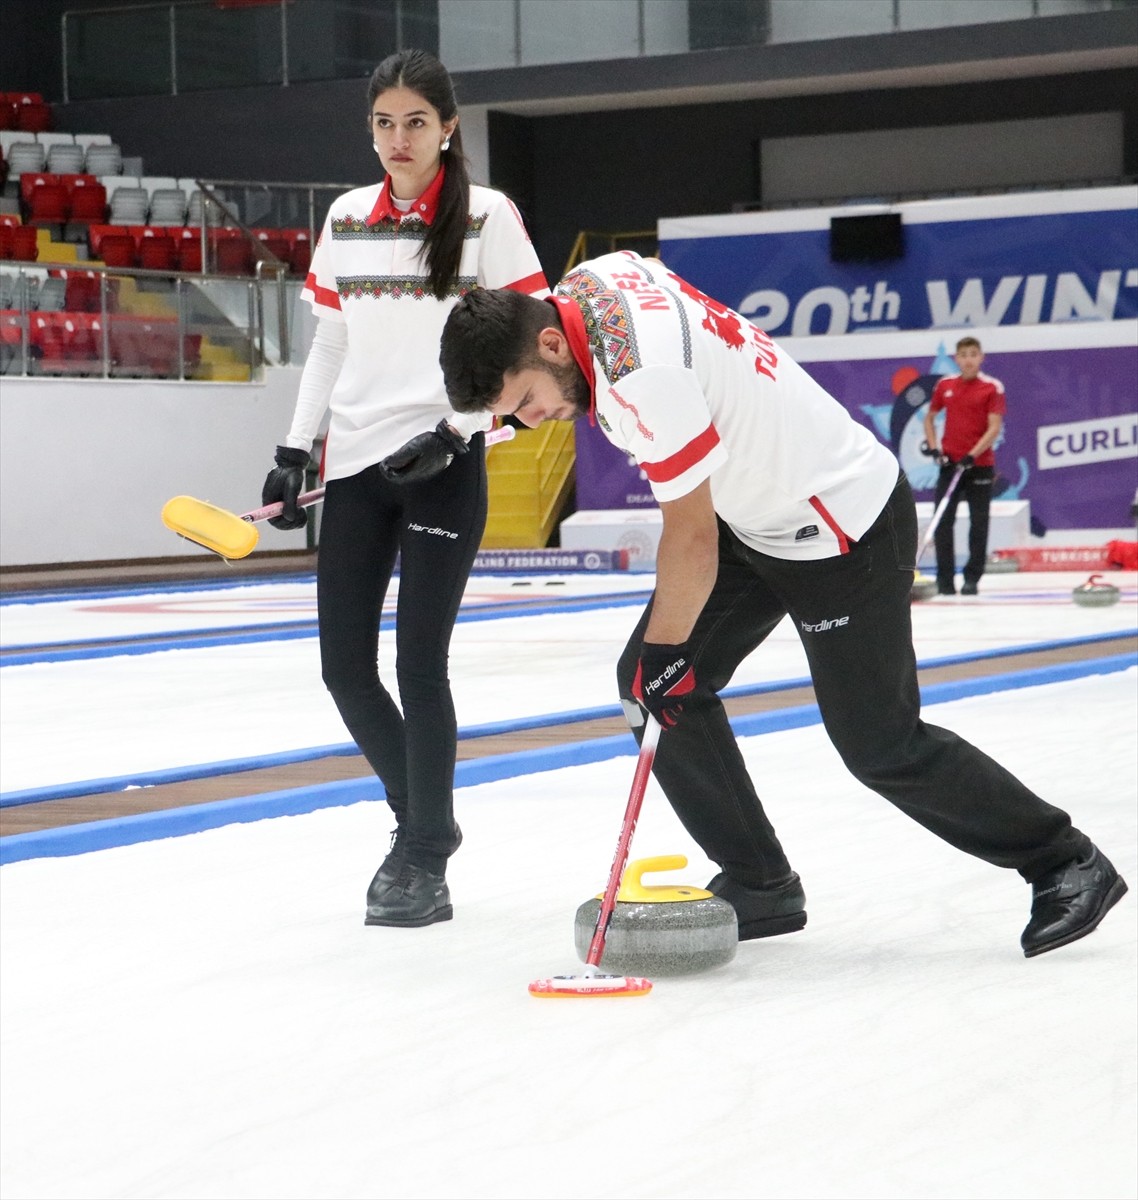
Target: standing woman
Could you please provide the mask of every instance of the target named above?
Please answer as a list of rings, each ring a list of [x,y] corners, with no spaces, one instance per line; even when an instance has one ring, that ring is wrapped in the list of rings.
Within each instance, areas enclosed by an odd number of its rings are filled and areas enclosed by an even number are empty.
[[[548,295],[546,281],[519,214],[505,195],[469,182],[452,82],[442,63],[424,51],[407,50],[384,59],[370,79],[368,121],[374,149],[386,174],[382,183],[350,191],[333,201],[302,293],[320,320],[302,376],[292,426],[263,488],[263,502],[284,501],[284,512],[271,523],[282,529],[300,528],[308,517],[296,504],[320,421],[331,409],[321,473],[325,485],[317,573],[322,676],[352,737],[382,782],[397,823],[388,852],[367,890],[367,925],[421,926],[452,918],[445,864],[462,840],[453,812],[456,721],[447,670],[450,638],[464,587],[483,533],[487,503],[484,434],[492,422],[487,414],[459,415],[448,404],[439,364],[439,337],[457,299],[476,287],[509,288],[537,296]],[[402,713],[378,676],[379,619],[397,556],[400,561],[396,638],[396,674]]]

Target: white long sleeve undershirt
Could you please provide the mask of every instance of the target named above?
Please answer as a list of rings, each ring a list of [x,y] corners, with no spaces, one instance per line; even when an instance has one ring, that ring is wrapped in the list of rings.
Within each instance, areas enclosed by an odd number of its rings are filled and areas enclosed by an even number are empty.
[[[310,451],[331,398],[332,392],[347,356],[348,344],[348,332],[346,323],[325,319],[320,319],[303,369],[291,428],[285,442],[288,446]]]

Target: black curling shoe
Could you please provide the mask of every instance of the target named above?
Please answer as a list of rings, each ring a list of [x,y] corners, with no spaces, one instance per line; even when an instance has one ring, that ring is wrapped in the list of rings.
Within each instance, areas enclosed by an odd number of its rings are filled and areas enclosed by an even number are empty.
[[[370,883],[367,894],[367,904],[369,908],[378,903],[383,893],[397,878],[406,858],[406,838],[402,826],[398,826],[391,836],[390,849]],[[463,838],[462,832],[457,822],[454,824],[454,842],[449,853],[453,855],[461,845]]]
[[[1026,957],[1031,957],[1068,944],[1092,932],[1129,888],[1110,862],[1097,848],[1092,846],[1086,856],[1063,864],[1034,881],[1031,917],[1021,936],[1021,945]]]
[[[432,874],[424,868],[404,861],[394,881],[378,892],[373,901],[369,890],[369,900],[364,925],[419,927],[451,919],[453,915],[449,892],[444,876]]]
[[[788,882],[777,887],[764,889],[748,887],[731,879],[726,873],[719,873],[706,886],[708,891],[730,903],[736,912],[740,941],[772,936],[801,930],[807,923],[804,891],[798,874],[793,874]]]

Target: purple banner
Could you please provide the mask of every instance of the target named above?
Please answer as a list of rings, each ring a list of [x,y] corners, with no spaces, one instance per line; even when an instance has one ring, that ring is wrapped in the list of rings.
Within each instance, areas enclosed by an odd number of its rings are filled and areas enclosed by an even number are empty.
[[[997,472],[994,499],[1029,499],[1033,520],[1050,529],[1129,528],[1138,479],[1138,347],[1109,347],[987,354],[982,370],[1004,382],[1008,407],[1004,430],[996,449]],[[950,358],[940,355],[933,360],[889,358],[803,363],[806,370],[896,453],[919,500],[932,500],[936,466],[920,453],[925,409],[937,379],[955,369]],[[643,473],[584,420],[577,427],[577,500],[580,509],[642,508],[655,503]]]

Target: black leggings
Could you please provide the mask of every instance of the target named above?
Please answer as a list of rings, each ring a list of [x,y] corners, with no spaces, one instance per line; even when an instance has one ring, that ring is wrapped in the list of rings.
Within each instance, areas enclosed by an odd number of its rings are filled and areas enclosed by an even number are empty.
[[[409,860],[441,874],[454,847],[453,786],[457,729],[448,675],[449,642],[464,588],[484,531],[487,506],[484,436],[471,438],[470,450],[433,479],[418,484],[392,485],[374,465],[349,478],[327,482],[322,514],[317,574],[319,629],[323,678],[351,735],[384,786],[391,809],[405,834]],[[401,564],[396,623],[396,673],[402,712],[379,679],[377,661],[380,616],[397,555]]]
[[[655,774],[682,823],[711,860],[751,886],[772,886],[786,879],[792,870],[758,798],[718,695],[738,666],[789,613],[804,646],[826,732],[853,776],[951,845],[999,866],[1017,869],[1029,881],[1081,853],[1090,843],[1064,812],[1044,802],[1004,768],[953,732],[922,722],[910,612],[917,528],[913,496],[903,476],[880,517],[848,554],[819,560],[781,560],[748,548],[721,522],[718,579],[689,639],[698,687],[676,728],[663,732],[655,762]],[[618,685],[627,710],[639,652],[652,604],[648,605],[618,664]]]
[[[976,466],[965,470],[947,505],[934,535],[938,587],[944,591],[954,590],[955,560],[955,520],[960,501],[966,498],[969,508],[969,556],[962,573],[965,583],[977,584],[983,575],[986,563],[989,532],[990,509],[995,471],[993,467]],[[939,504],[944,496],[957,468],[949,464],[941,469],[934,496],[934,505]]]

